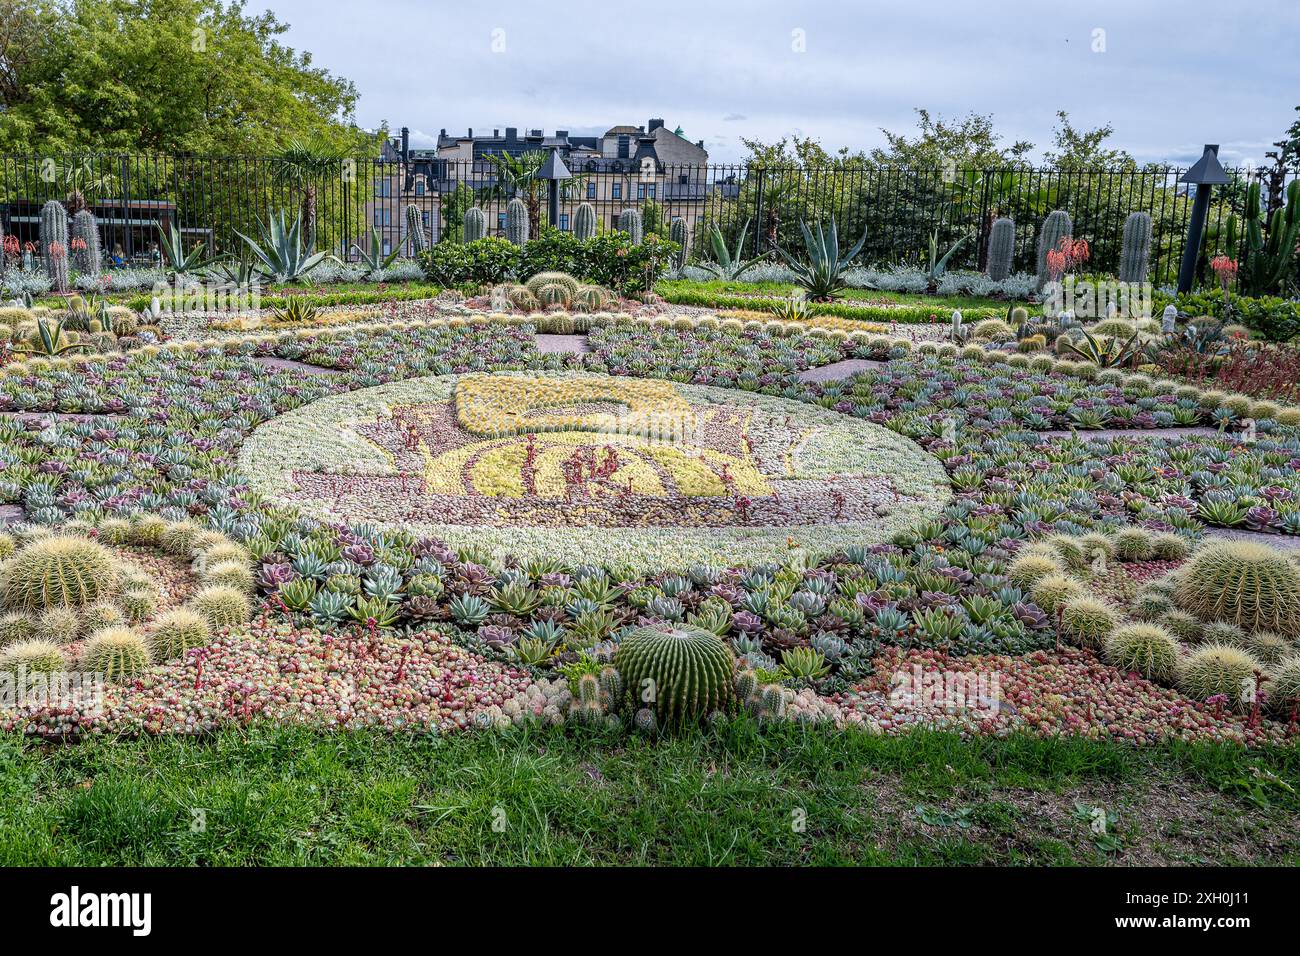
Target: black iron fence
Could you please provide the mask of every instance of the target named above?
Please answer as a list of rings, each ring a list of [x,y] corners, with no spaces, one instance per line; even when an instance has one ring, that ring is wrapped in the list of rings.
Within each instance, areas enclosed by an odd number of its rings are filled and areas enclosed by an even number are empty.
[[[647,232],[667,235],[673,218],[683,218],[692,229],[693,257],[708,253],[707,235],[716,225],[732,249],[743,236],[746,255],[762,255],[776,246],[799,248],[799,221],[835,218],[845,245],[866,233],[862,262],[926,264],[932,238],[943,249],[967,236],[949,268],[983,268],[991,225],[1001,215],[1017,222],[1015,268],[1033,270],[1037,230],[1047,212],[1064,208],[1073,217],[1075,237],[1087,239],[1092,249],[1091,270],[1113,272],[1118,264],[1124,220],[1132,211],[1148,211],[1153,219],[1152,281],[1169,285],[1176,277],[1192,203],[1175,167],[1146,167],[1139,170],[1075,170],[1040,168],[917,170],[882,167],[667,166],[650,161],[605,159],[572,162],[573,178],[563,184],[556,228],[571,229],[578,204],[592,203],[601,230],[614,229],[623,209],[639,208]],[[159,223],[177,226],[188,247],[201,242],[214,254],[241,252],[240,233],[256,237],[272,208],[300,214],[305,204],[315,208],[317,248],[344,258],[356,258],[355,245],[369,248],[372,231],[385,253],[413,248],[407,208],[429,242],[461,238],[464,210],[474,204],[485,210],[490,233],[504,235],[507,201],[516,194],[529,205],[534,233],[547,223],[546,183],[534,182],[514,187],[501,181],[491,161],[349,159],[305,178],[291,176],[278,159],[263,157],[173,157],[95,154],[83,156],[0,156],[0,208],[5,234],[25,243],[37,239],[41,204],[78,190],[99,219],[105,252],[141,264],[157,256]],[[1237,251],[1224,248],[1226,217],[1243,214],[1248,172],[1231,169],[1229,185],[1216,188],[1208,220],[1206,254]]]

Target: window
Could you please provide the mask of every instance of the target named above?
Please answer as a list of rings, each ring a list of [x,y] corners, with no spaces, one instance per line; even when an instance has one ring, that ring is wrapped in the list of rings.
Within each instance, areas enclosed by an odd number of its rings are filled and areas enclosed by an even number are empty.
[[[612,183],[612,198],[617,199],[622,199],[622,183]]]
[[[587,184],[587,199],[597,199],[597,187],[595,181],[589,181]]]
[[[422,212],[422,223],[425,228],[429,228],[431,224],[431,216],[430,212],[426,210]]]
[[[626,159],[630,157],[630,136],[625,134],[618,135],[617,157],[621,159]]]
[[[569,220],[569,215],[562,213],[559,217],[558,227],[562,231],[569,231],[570,227]]]
[[[391,225],[391,209],[387,207],[375,207],[373,223],[376,226],[386,226]]]
[[[383,197],[387,197],[391,195],[391,180],[386,178],[385,179],[376,180],[376,195]]]
[[[505,212],[498,212],[498,229],[505,230],[507,223],[507,217]]]
[[[385,239],[382,243],[382,252],[384,256],[390,255],[392,250],[391,247],[391,240]]]
[[[653,184],[648,184],[648,194],[650,199],[655,199],[656,197],[657,184],[651,183]]]
[[[639,183],[637,189],[637,197],[640,201],[646,199],[646,185],[642,183]]]
[[[422,178],[417,178],[415,182],[415,187],[414,191],[416,196],[423,196],[425,193],[425,180]]]

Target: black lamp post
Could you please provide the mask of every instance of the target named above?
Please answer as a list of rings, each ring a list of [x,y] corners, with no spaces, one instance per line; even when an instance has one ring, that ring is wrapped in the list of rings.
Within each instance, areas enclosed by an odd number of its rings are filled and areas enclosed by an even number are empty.
[[[1213,185],[1226,185],[1230,180],[1217,158],[1218,144],[1207,144],[1200,160],[1180,178],[1180,182],[1196,186],[1196,192],[1188,228],[1188,233],[1178,279],[1178,293],[1185,293],[1191,291],[1197,261],[1199,257],[1201,238]]]
[[[538,178],[548,182],[548,218],[551,228],[558,228],[559,212],[559,181],[571,179],[572,175],[558,153],[558,149],[552,146],[546,160],[538,174]]]

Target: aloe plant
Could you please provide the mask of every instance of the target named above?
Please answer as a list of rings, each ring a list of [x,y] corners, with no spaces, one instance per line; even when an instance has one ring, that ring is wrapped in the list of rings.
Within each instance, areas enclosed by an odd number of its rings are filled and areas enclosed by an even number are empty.
[[[318,265],[328,257],[325,253],[308,254],[302,241],[301,222],[295,218],[288,223],[284,209],[273,212],[268,211],[268,223],[262,230],[260,242],[240,233],[236,233],[243,240],[254,257],[259,270],[274,281],[289,282],[304,278]]]
[[[699,267],[722,279],[730,281],[737,280],[761,261],[756,258],[747,260],[743,258],[743,251],[750,220],[746,220],[736,241],[734,254],[728,249],[725,238],[717,225],[712,226],[709,235],[709,242],[715,261],[701,261]]]
[[[400,248],[396,249],[390,254],[385,256],[382,251],[382,243],[377,230],[372,226],[370,231],[368,251],[355,243],[350,248],[357,253],[361,263],[365,266],[368,272],[379,272],[389,267],[398,257],[400,253]]]
[[[187,254],[184,249],[183,238],[174,222],[169,222],[165,230],[162,223],[158,223],[159,245],[162,256],[168,267],[178,274],[187,274],[197,271],[207,264],[205,257],[206,249],[202,242],[197,243]]]
[[[819,220],[815,226],[815,233],[805,221],[800,223],[808,261],[804,262],[777,246],[776,250],[794,272],[797,284],[804,289],[808,297],[814,301],[827,302],[841,296],[847,282],[844,276],[849,264],[860,252],[865,243],[866,232],[847,254],[840,254],[836,221],[832,218],[827,230]]]

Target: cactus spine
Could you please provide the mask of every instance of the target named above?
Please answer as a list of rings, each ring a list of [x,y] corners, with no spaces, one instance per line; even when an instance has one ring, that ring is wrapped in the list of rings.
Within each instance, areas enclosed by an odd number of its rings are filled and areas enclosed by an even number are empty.
[[[671,222],[670,229],[670,239],[679,246],[674,258],[675,269],[679,272],[685,267],[688,258],[691,240],[691,231],[685,220],[680,217],[674,217]]]
[[[1010,217],[1000,217],[992,224],[989,241],[987,274],[991,280],[1000,282],[1005,280],[1011,274],[1015,248],[1015,223]]]
[[[642,704],[656,716],[658,725],[669,726],[700,719],[712,711],[724,708],[734,694],[734,656],[723,640],[711,632],[684,626],[665,630],[652,627],[640,628],[625,637],[615,653],[614,665],[622,677],[630,700]]]
[[[1055,210],[1046,217],[1040,231],[1037,249],[1036,267],[1037,275],[1037,287],[1041,290],[1048,280],[1048,270],[1047,253],[1058,247],[1062,239],[1072,238],[1072,220],[1068,213],[1062,210]]]
[[[468,243],[484,238],[487,234],[487,216],[481,208],[474,206],[467,210],[464,217],[463,227],[464,241]]]
[[[1123,227],[1121,256],[1118,279],[1123,282],[1140,283],[1145,281],[1148,268],[1152,235],[1152,218],[1147,212],[1133,212],[1126,219]]]
[[[619,218],[619,230],[625,232],[630,236],[633,245],[641,245],[643,238],[643,223],[640,211],[629,207],[621,212]]]
[[[73,244],[77,246],[72,257],[73,266],[80,275],[98,278],[100,273],[101,249],[96,218],[88,209],[83,209],[72,218],[71,229]]]
[[[420,210],[415,204],[411,204],[406,207],[407,232],[411,242],[412,252],[418,255],[429,247],[428,239],[423,226],[423,218]]]
[[[597,230],[597,218],[595,208],[591,203],[583,202],[576,209],[573,222],[573,234],[578,239],[584,241],[595,237]]]
[[[42,208],[40,220],[40,248],[45,260],[47,273],[56,292],[65,293],[69,289],[68,275],[68,219],[64,207],[56,200],[49,200]]]
[[[522,199],[514,198],[508,203],[506,209],[506,238],[513,244],[521,247],[529,240],[529,214],[527,205]]]

